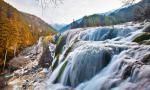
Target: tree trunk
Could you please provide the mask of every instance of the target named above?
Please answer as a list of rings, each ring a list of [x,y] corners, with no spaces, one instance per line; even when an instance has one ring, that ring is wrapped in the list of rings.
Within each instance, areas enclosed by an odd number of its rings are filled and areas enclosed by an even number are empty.
[[[6,49],[5,56],[3,69],[4,71],[5,67],[7,59],[7,51]]]

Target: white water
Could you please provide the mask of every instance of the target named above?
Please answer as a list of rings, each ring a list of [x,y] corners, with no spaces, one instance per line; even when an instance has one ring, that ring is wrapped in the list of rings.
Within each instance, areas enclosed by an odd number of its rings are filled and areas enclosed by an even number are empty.
[[[135,37],[142,33],[142,29],[137,29],[136,26],[132,26],[132,25],[127,27],[125,26],[119,25],[112,29],[108,27],[87,28],[87,30],[83,29],[74,30],[63,33],[63,35],[67,36],[65,49],[63,53],[61,54],[60,63],[46,82],[47,82],[48,90],[60,90],[55,88],[59,85],[58,84],[61,86],[65,86],[60,89],[68,90],[70,89],[64,89],[66,85],[75,88],[75,90],[129,90],[142,90],[142,89],[149,90],[150,86],[146,84],[142,86],[142,82],[144,83],[149,81],[148,77],[150,76],[150,72],[145,75],[146,71],[150,71],[150,66],[146,65],[143,65],[141,60],[145,57],[143,56],[145,56],[150,54],[150,47],[145,45],[139,45],[135,43],[131,42]],[[68,53],[67,57],[64,58],[64,54],[67,49],[68,46],[72,45],[73,43],[72,50]],[[79,42],[73,42],[78,38]],[[57,83],[56,85],[53,83]],[[64,59],[66,60],[61,60]],[[142,69],[144,68],[145,70]]]

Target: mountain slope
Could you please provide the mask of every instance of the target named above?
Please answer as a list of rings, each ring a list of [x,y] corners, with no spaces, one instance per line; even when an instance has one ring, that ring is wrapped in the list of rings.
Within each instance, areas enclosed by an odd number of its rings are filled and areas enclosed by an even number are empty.
[[[1,0],[0,1],[0,69],[3,65],[4,61],[4,59],[8,60],[12,58],[14,56],[21,50],[26,47],[34,44],[40,36],[42,36],[51,35],[56,33],[53,28],[50,27],[50,26],[40,19],[34,16],[27,14],[22,13],[18,11],[14,8],[8,4]]]
[[[22,17],[25,21],[26,22],[27,22],[30,28],[30,30],[32,33],[34,38],[37,39],[41,36],[43,36],[52,35],[56,33],[55,29],[48,24],[44,22],[44,21],[37,17],[36,16],[25,13],[21,13]]]
[[[51,26],[59,32],[60,29],[67,25],[68,24],[51,24]]]
[[[150,14],[150,8],[149,3],[150,5],[150,0],[142,0],[142,1],[136,4],[128,6],[118,9],[114,11],[109,12],[100,14],[96,14],[88,16],[84,16],[84,17],[80,19],[75,21],[68,25],[64,27],[60,30],[62,32],[69,29],[77,28],[88,27],[103,26],[112,25],[128,22],[130,21],[143,20],[146,18],[149,18]]]

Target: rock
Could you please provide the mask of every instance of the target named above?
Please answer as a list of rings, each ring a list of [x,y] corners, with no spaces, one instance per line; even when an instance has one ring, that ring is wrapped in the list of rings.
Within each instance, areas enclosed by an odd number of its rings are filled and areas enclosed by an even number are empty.
[[[24,80],[23,83],[22,88],[25,90],[29,87],[29,81],[28,80]]]
[[[144,27],[143,32],[150,32],[150,23],[148,24]]]
[[[142,44],[146,45],[150,45],[150,38],[149,40],[145,40],[141,42]]]
[[[52,43],[56,44],[61,34],[57,34],[53,36],[53,42]]]
[[[5,88],[3,87],[7,86],[7,79],[3,78],[0,77],[0,89]]]
[[[45,50],[43,52],[39,62],[39,65],[43,67],[44,68],[49,68],[52,63],[53,59],[53,58],[50,51],[48,46],[46,46]]]
[[[132,66],[130,65],[127,67],[126,68],[123,73],[122,78],[124,79],[128,78],[131,74]]]
[[[150,65],[150,53],[148,54],[146,54],[141,61],[146,64]]]
[[[10,59],[9,65],[10,67],[15,68],[20,68],[26,66],[29,62],[30,64],[30,60],[29,59],[22,56],[18,56],[20,57],[16,57],[11,60]]]

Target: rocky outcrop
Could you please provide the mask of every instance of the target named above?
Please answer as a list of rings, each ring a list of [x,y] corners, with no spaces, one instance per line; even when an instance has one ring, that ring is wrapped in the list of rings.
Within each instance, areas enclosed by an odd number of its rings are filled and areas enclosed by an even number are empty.
[[[52,55],[49,49],[49,46],[46,46],[39,61],[39,65],[43,67],[44,68],[49,68],[51,66],[53,59]]]
[[[18,56],[12,59],[9,63],[11,70],[16,70],[12,73],[11,74],[13,77],[9,79],[7,87],[4,88],[8,89],[7,88],[11,88],[11,89],[15,87],[16,86],[18,86],[17,90],[18,89],[25,89],[36,88],[40,85],[38,84],[42,84],[43,81],[46,77],[47,72],[48,74],[48,69],[51,64],[52,60],[53,60],[52,53],[54,53],[55,52],[51,52],[54,47],[52,47],[54,45],[48,44],[44,45],[44,37],[41,37],[38,42],[38,43],[32,46],[27,48],[21,52]],[[50,47],[51,47],[52,48],[48,48]],[[41,86],[40,88],[42,88]]]

